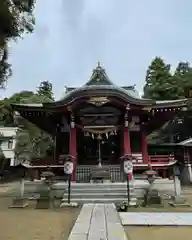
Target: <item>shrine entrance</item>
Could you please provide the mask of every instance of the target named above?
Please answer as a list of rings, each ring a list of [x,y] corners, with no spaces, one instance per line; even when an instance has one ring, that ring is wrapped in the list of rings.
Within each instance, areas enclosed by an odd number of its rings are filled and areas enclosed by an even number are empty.
[[[118,132],[112,132],[109,134],[97,134],[85,133],[82,131],[78,131],[77,138],[77,147],[78,165],[108,165],[119,164],[119,162],[121,151],[121,142],[120,133]]]

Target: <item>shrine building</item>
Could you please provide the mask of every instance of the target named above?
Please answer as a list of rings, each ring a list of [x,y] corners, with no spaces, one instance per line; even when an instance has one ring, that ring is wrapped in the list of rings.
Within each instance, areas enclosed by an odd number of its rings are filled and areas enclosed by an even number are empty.
[[[141,172],[146,170],[149,164],[163,176],[166,176],[168,169],[176,163],[176,159],[171,155],[148,155],[147,135],[159,128],[169,120],[173,119],[178,112],[187,110],[187,99],[167,101],[158,101],[141,98],[135,89],[135,86],[116,86],[108,77],[105,70],[99,65],[94,69],[90,80],[81,87],[67,88],[64,97],[58,101],[39,104],[13,104],[12,108],[20,114],[20,115],[50,134],[55,140],[55,148],[52,156],[46,156],[39,160],[30,162],[36,169],[40,170],[48,166],[63,171],[63,156],[70,155],[75,167],[74,173],[72,177],[74,181],[87,181],[89,172],[91,167],[99,165],[110,167],[113,181],[119,181],[120,175],[116,174],[121,171],[120,165],[122,156],[126,154],[132,154],[133,158],[134,172]]]

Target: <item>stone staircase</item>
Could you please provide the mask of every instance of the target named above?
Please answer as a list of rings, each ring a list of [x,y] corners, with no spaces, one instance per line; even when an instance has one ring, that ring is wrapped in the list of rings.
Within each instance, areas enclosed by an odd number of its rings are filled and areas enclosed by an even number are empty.
[[[119,202],[123,200],[127,200],[127,183],[121,183],[118,182],[114,183],[71,183],[71,201],[82,203],[109,203],[113,202],[114,203]],[[136,198],[139,199],[143,198],[144,192],[148,185],[147,181],[135,179],[135,180],[130,182],[130,198],[131,202],[135,202]],[[170,195],[174,195],[174,186],[172,180],[164,179],[157,179],[154,184],[154,188],[158,189],[162,195],[166,194]],[[52,185],[52,190],[51,191],[54,196],[60,199],[63,199],[64,202],[67,201],[67,192],[68,186],[67,182],[57,182]],[[25,196],[30,197],[34,195],[39,195],[39,190],[44,183],[41,181],[29,182],[31,181],[25,181]],[[134,181],[134,186],[133,184]]]
[[[127,185],[123,183],[95,183],[89,184],[91,183],[85,184],[86,183],[82,184],[72,184],[71,191],[71,201],[81,203],[115,203],[120,202],[124,200],[127,201]],[[133,205],[134,203],[132,202],[136,202],[135,194],[134,191],[133,184],[130,184],[130,200]],[[67,201],[67,197],[68,197],[67,191],[65,191],[62,201],[65,202]],[[66,188],[67,190],[67,186],[66,184]]]

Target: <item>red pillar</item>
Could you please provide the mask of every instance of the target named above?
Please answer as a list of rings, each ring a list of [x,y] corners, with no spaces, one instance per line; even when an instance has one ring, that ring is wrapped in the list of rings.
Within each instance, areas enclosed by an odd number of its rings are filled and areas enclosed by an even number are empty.
[[[73,164],[74,166],[74,170],[72,176],[72,181],[76,181],[76,159],[77,155],[76,150],[76,129],[74,121],[72,119],[71,126],[70,140],[69,149],[69,153],[72,157]]]
[[[148,152],[147,137],[145,131],[141,129],[141,146],[142,150],[141,148],[142,152],[143,162],[148,164],[149,161]]]

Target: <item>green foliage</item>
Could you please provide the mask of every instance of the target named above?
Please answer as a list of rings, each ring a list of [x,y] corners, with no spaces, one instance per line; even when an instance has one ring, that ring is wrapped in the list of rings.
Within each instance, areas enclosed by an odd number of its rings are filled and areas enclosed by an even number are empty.
[[[192,68],[188,62],[179,62],[173,74],[170,73],[170,65],[164,63],[164,61],[160,58],[155,58],[152,62],[147,71],[146,78],[146,83],[144,87],[144,97],[145,97],[157,100],[170,100],[181,99],[187,97],[192,97],[191,93],[192,85]],[[191,122],[191,118],[188,111],[188,115],[184,114],[176,117],[173,121],[171,121],[162,128],[148,136],[149,143],[162,143],[166,141],[181,141],[191,136],[191,132],[188,130],[192,127],[190,123]],[[191,110],[192,108],[192,100],[188,99],[188,109]]]
[[[164,62],[161,58],[157,57],[152,61],[152,62],[147,71],[146,78],[146,82],[144,88],[144,97],[147,98],[162,100],[172,99],[170,98],[172,97],[170,94],[172,87],[172,81],[170,71],[170,65],[164,63]],[[166,93],[169,92],[169,94]]]
[[[8,78],[12,73],[11,70],[11,66],[8,62],[8,50],[7,46],[9,41],[13,39],[15,40],[19,38],[25,33],[32,33],[35,22],[32,14],[35,3],[35,0],[1,0],[0,3],[0,59],[0,86],[1,88],[5,87],[6,82]]]
[[[19,121],[21,128],[21,129],[18,134],[19,141],[17,142],[16,147],[16,153],[17,157],[23,159],[23,153],[25,157],[27,155],[29,159],[33,158],[34,157],[39,157],[45,155],[47,150],[51,144],[52,140],[51,136],[40,129],[35,125],[31,123],[27,120],[21,117],[20,117]],[[50,99],[43,95],[38,95],[37,93],[33,93],[30,97],[26,98],[20,99],[20,103],[30,104],[33,103],[40,103],[50,101]]]
[[[37,93],[39,96],[43,96],[46,97],[51,100],[54,100],[52,88],[52,84],[48,81],[42,81],[39,87],[38,88]]]
[[[26,104],[39,103],[53,101],[49,97],[42,94],[31,92],[33,91],[22,91],[22,92],[14,94],[9,98],[5,98],[4,100],[0,102],[0,109],[1,125],[6,126],[13,126],[17,125],[20,129],[17,135],[17,143],[15,149],[15,153],[17,158],[21,160],[27,159],[29,160],[33,157],[39,157],[45,155],[47,150],[52,143],[52,138],[49,134],[44,132],[35,125],[31,123],[26,119],[18,115],[15,122],[15,116],[10,104]]]
[[[165,63],[161,58],[157,57],[151,62],[146,74],[146,79],[144,89],[144,96],[145,98],[149,98],[157,100],[174,100],[184,98],[184,97],[188,97],[191,89],[192,89],[192,69],[190,66],[188,62],[179,62],[174,73],[172,74],[171,75],[170,69],[170,65]]]

